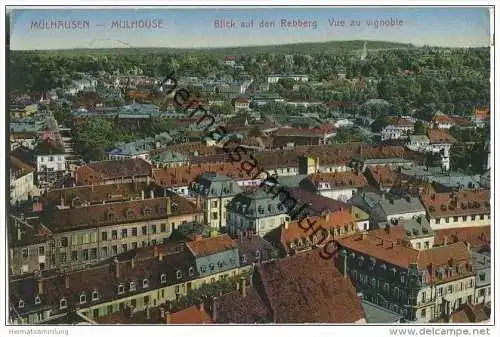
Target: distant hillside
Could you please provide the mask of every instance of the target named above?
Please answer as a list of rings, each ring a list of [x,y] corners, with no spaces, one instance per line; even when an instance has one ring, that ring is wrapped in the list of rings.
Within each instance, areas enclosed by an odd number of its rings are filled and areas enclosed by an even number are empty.
[[[350,41],[336,41],[308,43],[300,43],[277,45],[253,46],[216,48],[141,48],[120,48],[84,49],[39,50],[38,53],[49,54],[55,53],[60,54],[80,54],[84,53],[90,55],[115,54],[127,54],[131,53],[138,54],[195,54],[206,53],[214,55],[244,55],[265,53],[286,54],[302,53],[303,54],[317,54],[322,53],[341,54],[346,53],[363,48],[364,40],[354,40]],[[391,49],[400,48],[404,49],[411,48],[415,45],[383,41],[367,41],[367,49]]]

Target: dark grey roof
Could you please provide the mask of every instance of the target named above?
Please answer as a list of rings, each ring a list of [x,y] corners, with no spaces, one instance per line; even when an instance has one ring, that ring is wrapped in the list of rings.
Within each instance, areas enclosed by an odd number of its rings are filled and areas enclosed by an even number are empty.
[[[193,194],[202,196],[207,197],[226,197],[233,196],[244,191],[232,178],[225,175],[220,175],[216,173],[212,172],[207,172],[196,177],[194,183],[190,186],[190,190]]]
[[[377,305],[366,300],[361,300],[361,305],[363,309],[365,314],[365,318],[367,323],[395,323],[400,322],[403,316],[398,313]]]
[[[427,237],[433,237],[434,235],[433,231],[430,225],[425,216],[421,216],[417,218],[399,220],[393,225],[402,225],[406,232],[407,237],[410,239],[422,238]]]
[[[475,279],[476,287],[480,287],[492,284],[491,283],[491,258],[489,255],[476,252],[472,251],[471,253],[472,257],[472,262],[475,273]]]
[[[262,218],[286,213],[285,207],[281,203],[279,197],[267,192],[260,188],[252,192],[244,192],[235,196],[228,205],[228,210],[242,214],[243,214],[248,218]]]

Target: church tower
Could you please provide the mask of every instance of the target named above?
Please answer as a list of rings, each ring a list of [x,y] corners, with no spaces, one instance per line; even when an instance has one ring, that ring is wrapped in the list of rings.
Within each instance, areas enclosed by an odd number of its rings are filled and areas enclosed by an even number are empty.
[[[361,55],[360,60],[363,61],[366,59],[367,55],[367,43],[365,40],[364,43],[363,50]]]

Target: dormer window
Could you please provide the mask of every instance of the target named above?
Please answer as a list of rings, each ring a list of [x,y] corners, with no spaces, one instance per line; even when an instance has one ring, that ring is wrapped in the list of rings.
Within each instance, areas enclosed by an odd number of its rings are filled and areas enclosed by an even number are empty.
[[[98,291],[94,290],[92,293],[91,297],[92,301],[96,301],[100,298],[99,297]]]
[[[118,294],[124,294],[125,290],[125,286],[123,285],[119,285],[118,288]]]
[[[152,212],[152,209],[148,207],[144,208],[143,212],[145,216],[150,216]]]
[[[86,303],[86,296],[85,294],[81,294],[79,300],[80,304],[82,304]]]
[[[144,279],[143,282],[143,288],[148,288],[149,286],[149,281],[148,279]]]
[[[247,261],[246,256],[244,253],[241,257],[242,263],[246,263]]]
[[[194,276],[194,268],[193,267],[189,267],[189,276]]]
[[[182,277],[182,272],[179,270],[177,270],[176,275],[177,279],[181,279]]]
[[[133,217],[133,213],[132,209],[128,208],[127,210],[126,208],[125,214],[127,218],[131,218]]]
[[[24,301],[21,299],[20,298],[18,305],[19,308],[24,308]]]
[[[258,249],[255,251],[255,255],[256,259],[260,259],[261,258],[261,254],[260,249]]]
[[[133,282],[130,282],[129,287],[129,291],[134,291],[136,290],[136,286],[135,282],[131,281]]]
[[[41,298],[38,296],[36,296],[34,301],[35,305],[37,305],[41,303]]]
[[[200,267],[201,272],[205,272],[206,270],[206,265],[204,265]]]
[[[161,282],[161,284],[165,284],[167,280],[167,275],[165,274],[161,274],[160,280]]]
[[[215,268],[215,265],[212,263],[208,265],[210,266],[209,267],[212,272]]]
[[[63,299],[60,299],[60,309],[66,309],[67,307],[67,300],[65,298],[61,298]]]

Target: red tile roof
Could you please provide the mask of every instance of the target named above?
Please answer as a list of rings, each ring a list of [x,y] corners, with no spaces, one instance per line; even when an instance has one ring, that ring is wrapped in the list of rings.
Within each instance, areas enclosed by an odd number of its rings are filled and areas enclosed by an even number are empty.
[[[376,187],[391,187],[395,185],[399,182],[400,175],[397,171],[392,169],[390,166],[382,165],[371,166],[367,167],[366,172],[367,175],[372,177],[374,181],[378,186]]]
[[[481,303],[474,305],[467,303],[456,311],[452,313],[450,320],[453,323],[478,323],[488,321],[490,317],[491,310]]]
[[[439,124],[449,124],[453,125],[454,124],[454,120],[450,116],[442,114],[436,114],[432,119],[433,122]]]
[[[309,179],[316,185],[322,182],[329,183],[331,188],[346,188],[344,187],[353,188],[359,188],[368,184],[365,177],[358,172],[350,171],[345,172],[336,172],[316,173],[309,176]]]
[[[100,177],[101,180],[107,180],[118,179],[124,177],[143,177],[151,175],[151,164],[140,158],[134,158],[136,159],[116,160],[110,160],[95,162],[85,165],[77,169],[75,174],[78,176],[79,171],[86,167],[94,171],[96,176]]]
[[[194,305],[190,307],[176,312],[168,314],[170,315],[165,314],[165,320],[169,320],[167,324],[212,324],[214,323],[212,319],[208,313],[204,309],[200,309],[198,306]]]
[[[428,191],[421,195],[421,200],[428,213],[432,217],[458,216],[477,215],[486,214],[490,213],[490,190],[486,189],[482,189],[480,190],[462,190],[457,192],[447,193],[433,193],[433,191]]]
[[[240,289],[223,295],[215,300],[216,314],[216,323],[221,324],[227,324],[231,323],[244,324],[263,323],[272,322],[272,316],[266,304],[255,288],[246,286],[246,294],[244,297]]]
[[[449,243],[460,242],[466,242],[470,243],[472,247],[481,247],[485,245],[489,245],[491,241],[491,226],[483,226],[481,227],[467,227],[459,228],[443,229],[434,231],[435,239],[434,243],[438,245],[443,244],[445,236]]]
[[[271,310],[274,323],[353,323],[364,319],[364,312],[359,298],[354,287],[348,278],[344,277],[334,266],[333,261],[321,258],[318,249],[262,264],[256,267],[256,283],[262,290],[261,296],[265,298]]]
[[[490,111],[489,107],[482,107],[478,108],[475,108],[473,112],[474,116],[478,119],[485,120],[485,119],[489,119]]]
[[[440,143],[454,143],[456,142],[455,138],[454,138],[445,131],[437,129],[428,129],[427,131],[427,135],[429,139],[431,144]]]
[[[204,256],[214,254],[228,250],[232,250],[237,248],[237,243],[226,234],[224,234],[219,236],[215,237],[199,239],[186,243],[186,245],[190,250],[196,258],[197,257]]]

